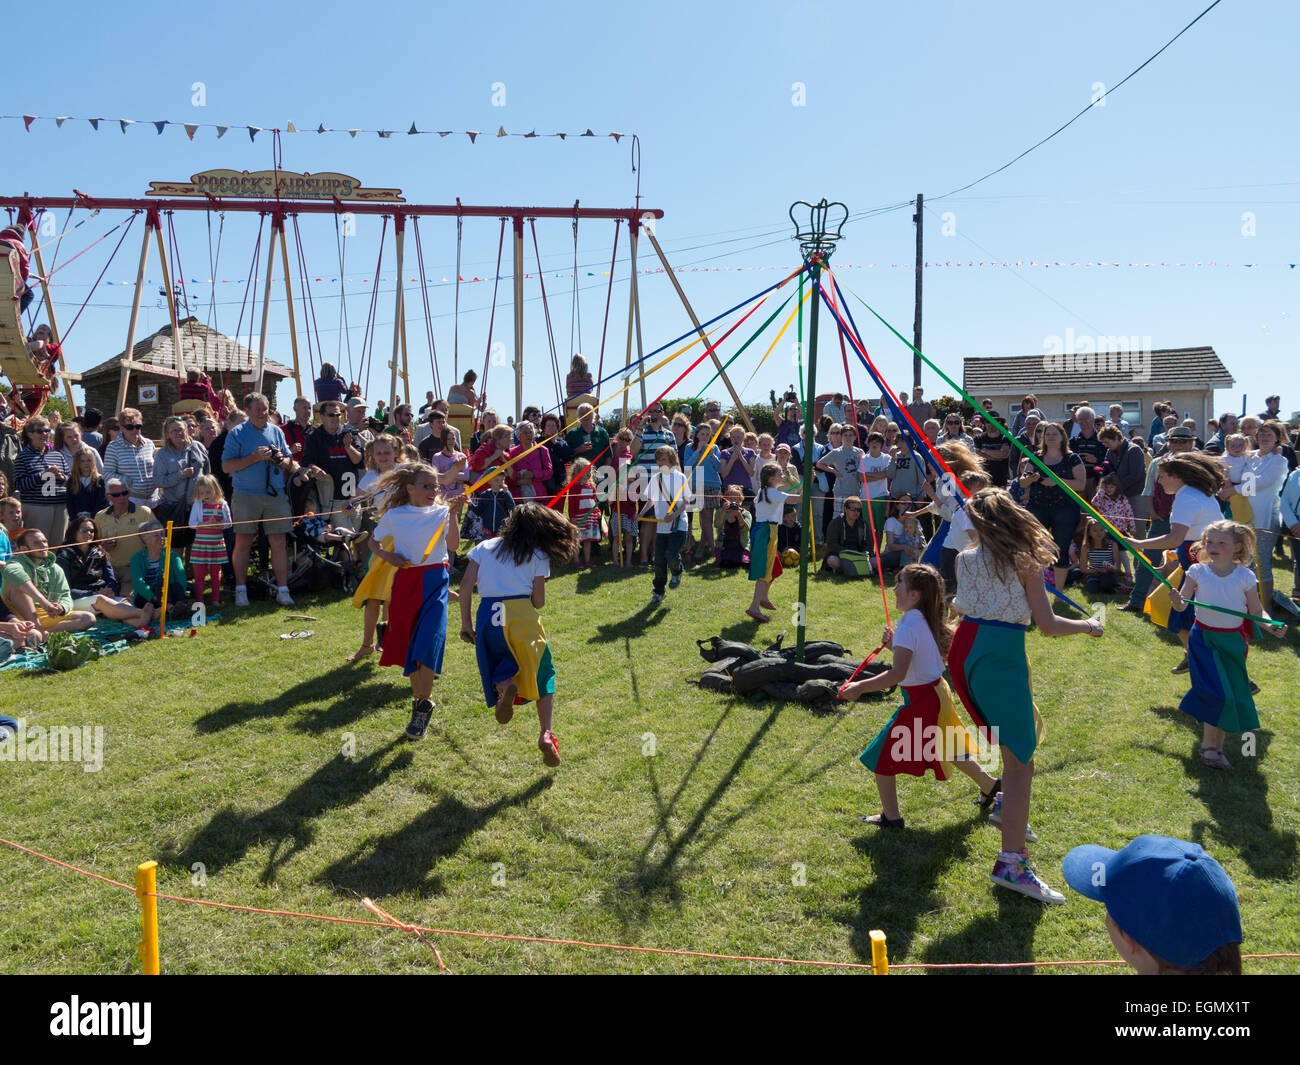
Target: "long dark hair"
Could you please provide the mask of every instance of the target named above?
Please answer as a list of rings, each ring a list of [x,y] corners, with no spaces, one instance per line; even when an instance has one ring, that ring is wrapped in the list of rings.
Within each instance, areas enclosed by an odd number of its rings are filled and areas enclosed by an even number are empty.
[[[561,564],[572,558],[580,543],[578,528],[558,511],[536,502],[524,502],[511,509],[500,531],[501,544],[497,548],[498,557],[512,561],[517,566],[530,562],[537,550],[542,550],[554,564]]]
[[[1225,468],[1216,458],[1198,453],[1171,455],[1160,461],[1159,472],[1176,477],[1184,483],[1208,496],[1215,496],[1227,482]]]
[[[898,574],[897,581],[905,583],[907,588],[919,594],[918,610],[922,615],[938,646],[941,655],[946,659],[954,631],[947,621],[947,608],[945,598],[945,584],[941,574],[934,566],[923,563],[913,563],[904,567]]]

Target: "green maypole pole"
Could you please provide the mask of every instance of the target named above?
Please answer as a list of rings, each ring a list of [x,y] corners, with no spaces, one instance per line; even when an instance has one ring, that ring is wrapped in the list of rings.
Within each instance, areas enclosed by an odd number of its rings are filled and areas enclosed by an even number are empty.
[[[811,552],[809,548],[813,534],[811,514],[813,482],[813,447],[815,440],[814,412],[816,396],[816,369],[821,273],[842,236],[840,231],[848,216],[847,206],[839,202],[829,203],[824,197],[816,206],[801,200],[790,206],[789,216],[794,224],[804,261],[811,273],[813,305],[811,315],[804,414],[804,457],[800,514],[809,516],[810,527],[806,531],[800,552],[799,587],[796,620],[796,659],[803,662],[806,637],[808,568]],[[806,208],[807,220],[797,217],[795,211],[799,208]],[[827,222],[834,222],[833,230]]]

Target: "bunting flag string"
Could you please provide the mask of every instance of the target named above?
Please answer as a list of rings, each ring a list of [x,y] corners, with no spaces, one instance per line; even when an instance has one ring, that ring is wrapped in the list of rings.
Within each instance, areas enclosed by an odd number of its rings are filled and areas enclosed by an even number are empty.
[[[197,130],[214,129],[218,140],[231,128],[245,128],[252,142],[261,131],[283,134],[346,134],[352,138],[362,134],[372,134],[382,139],[389,139],[403,131],[393,128],[372,129],[328,127],[321,123],[315,128],[298,129],[293,121],[288,121],[283,128],[233,123],[223,124],[166,120],[149,120],[143,125],[152,125],[161,136],[169,126],[181,128],[189,140],[193,141]],[[98,117],[81,119],[69,115],[47,116],[31,114],[1,114],[0,121],[21,121],[26,132],[31,132],[34,123],[53,122],[59,130],[69,121],[86,121],[97,132],[101,122],[116,122],[124,135],[130,126],[138,124],[136,119]],[[619,131],[596,133],[590,127],[581,132],[538,132],[535,128],[528,131],[508,131],[501,125],[493,138],[515,137],[525,139],[556,138],[565,141],[570,138],[612,138],[616,144],[629,134]],[[483,130],[420,130],[413,120],[403,136],[436,136],[440,138],[464,134],[473,145]]]

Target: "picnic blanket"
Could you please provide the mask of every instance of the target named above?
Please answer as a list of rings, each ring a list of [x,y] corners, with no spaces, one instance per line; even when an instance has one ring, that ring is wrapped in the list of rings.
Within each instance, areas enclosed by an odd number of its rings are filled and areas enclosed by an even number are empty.
[[[123,622],[103,619],[96,626],[78,635],[90,637],[99,643],[103,655],[115,654],[125,650],[133,644],[157,638],[156,627],[150,637],[127,639],[127,633],[134,634],[135,630]],[[11,670],[40,671],[50,669],[44,648],[14,653],[0,665],[0,672]],[[182,637],[194,626],[189,619],[167,623],[168,637]],[[218,614],[208,614],[205,624],[219,619]]]

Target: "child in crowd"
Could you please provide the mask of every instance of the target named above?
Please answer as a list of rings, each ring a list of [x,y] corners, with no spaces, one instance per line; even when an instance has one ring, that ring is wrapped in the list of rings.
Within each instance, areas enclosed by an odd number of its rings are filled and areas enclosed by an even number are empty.
[[[1124,961],[1142,975],[1241,975],[1240,944],[1243,938],[1237,892],[1226,872],[1200,845],[1162,836],[1143,835],[1117,851],[1094,845],[1078,846],[1066,854],[1061,870],[1068,884],[1085,897],[1105,904],[1107,934]]]
[[[587,459],[579,458],[573,461],[570,471],[573,482],[567,490],[568,515],[571,522],[578,528],[583,564],[589,567],[592,563],[592,544],[599,542],[602,536],[602,515],[597,503],[594,481],[595,467]],[[571,563],[577,564],[578,552],[576,548]]]
[[[434,707],[431,697],[433,682],[441,672],[446,639],[449,580],[448,553],[460,546],[456,515],[464,500],[460,497],[449,506],[436,503],[440,487],[436,470],[419,462],[403,465],[389,474],[380,485],[386,494],[371,550],[382,561],[396,569],[391,592],[390,622],[381,657],[380,665],[400,665],[411,682],[413,709],[405,734],[411,741],[424,738]],[[391,541],[391,549],[381,546]]]
[[[883,812],[860,819],[881,828],[903,829],[904,823],[898,803],[896,775],[902,773],[921,777],[930,769],[938,780],[947,780],[947,771],[954,766],[977,783],[985,806],[993,802],[1002,783],[987,775],[974,760],[975,742],[955,712],[951,691],[943,679],[944,658],[952,639],[952,630],[945,619],[946,607],[942,576],[933,566],[911,563],[900,572],[895,587],[897,626],[885,629],[881,643],[893,650],[893,662],[889,671],[841,687],[840,698],[853,701],[862,694],[901,685],[904,701],[859,759],[875,776]]]
[[[1252,527],[1224,519],[1206,525],[1199,544],[1200,560],[1187,568],[1181,588],[1170,593],[1172,610],[1183,613],[1190,598],[1199,601],[1188,641],[1191,687],[1179,708],[1204,724],[1200,759],[1211,768],[1230,769],[1232,765],[1222,752],[1227,733],[1252,731],[1260,726],[1245,665],[1252,623],[1212,608],[1219,607],[1260,616],[1262,612],[1256,576],[1249,567],[1257,544]]]
[[[168,611],[179,613],[188,597],[184,569],[179,552],[171,551],[169,566],[164,568],[165,528],[159,521],[152,520],[139,527],[138,536],[143,547],[130,558],[130,568],[134,593],[133,605],[138,609],[150,603],[156,609],[161,609],[164,578],[168,579]]]
[[[475,492],[471,502],[466,511],[460,532],[460,538],[469,541],[481,541],[497,536],[515,502],[506,485],[506,473],[495,466],[486,471],[487,483]]]
[[[783,553],[788,550],[800,551],[802,544],[802,529],[801,524],[798,520],[798,505],[794,502],[786,502],[783,507],[781,524],[777,527],[777,547],[778,553]]]
[[[1136,530],[1135,516],[1130,501],[1124,496],[1120,479],[1116,473],[1107,473],[1101,477],[1098,490],[1090,501],[1092,506],[1119,532],[1126,536],[1133,536]],[[1125,581],[1129,581],[1131,577],[1130,563],[1127,551],[1120,547],[1118,556]]]
[[[1120,549],[1106,528],[1094,518],[1088,518],[1085,522],[1084,542],[1081,561],[1081,569],[1086,593],[1091,594],[1110,594],[1119,590],[1120,562]]]
[[[525,502],[512,510],[497,538],[489,539],[470,550],[460,598],[462,640],[474,646],[487,706],[495,706],[496,721],[504,725],[512,719],[515,704],[536,701],[540,732],[538,744],[545,765],[556,768],[560,763],[558,744],[552,730],[555,676],[549,645],[538,612],[545,605],[545,584],[552,564],[560,564],[575,555],[579,540],[578,529],[557,511],[537,503]],[[476,586],[480,595],[476,626],[471,623],[471,600]]]
[[[639,530],[637,496],[639,483],[633,475],[636,469],[632,464],[632,452],[633,432],[625,427],[615,435],[613,446],[616,474],[617,474],[612,496],[608,497],[613,507],[613,520],[610,533],[611,545],[616,549],[621,538],[623,556],[620,563],[623,568],[633,567]]]
[[[367,569],[353,596],[353,606],[363,610],[363,638],[361,646],[345,660],[355,662],[373,654],[377,645],[382,647],[387,627],[389,603],[396,570],[382,561],[370,550]],[[377,436],[366,445],[365,454],[366,471],[360,479],[351,505],[364,508],[366,513],[360,527],[362,533],[371,538],[376,524],[375,511],[381,511],[392,485],[384,479],[397,468],[398,447],[395,436],[385,433]],[[391,551],[393,546],[391,541],[381,546]],[[374,545],[367,541],[367,549]]]
[[[315,545],[327,547],[337,544],[350,542],[355,533],[350,530],[337,527],[331,524],[329,517],[320,515],[312,505],[306,505],[302,516],[297,524],[305,534]]]
[[[205,589],[210,580],[211,592],[210,604],[214,610],[219,606],[222,567],[229,561],[223,533],[231,524],[231,512],[216,478],[211,475],[201,475],[195,480],[194,499],[187,523],[196,530],[190,552],[190,559],[194,575],[194,600],[201,601],[204,597]]]
[[[1246,478],[1247,467],[1251,456],[1248,454],[1249,440],[1243,433],[1232,433],[1224,439],[1225,453],[1217,457],[1224,466],[1227,478],[1232,490],[1226,509],[1233,519],[1245,523],[1251,523],[1253,509],[1249,498],[1241,492],[1241,486]]]
[[[771,582],[781,575],[783,568],[778,549],[778,536],[777,529],[781,522],[784,506],[792,494],[780,490],[776,486],[781,479],[781,470],[774,462],[761,467],[758,476],[758,488],[754,501],[754,524],[751,534],[749,576],[755,585],[751,604],[745,615],[760,623],[766,623],[771,620],[761,609],[774,610],[778,608],[767,598]]]
[[[910,507],[907,499],[890,500],[889,507],[889,515],[883,523],[883,531],[877,530],[881,536],[880,553],[881,563],[885,569],[897,570],[910,563],[919,561],[921,557],[909,548],[906,552],[900,540],[904,533],[904,520],[917,520],[905,518]]]
[[[749,541],[752,519],[744,504],[744,491],[739,485],[730,485],[725,489],[722,504],[717,510],[715,518],[715,540],[718,546],[716,560],[720,568],[738,568],[748,566],[750,557],[746,546]]]
[[[888,473],[891,457],[883,451],[885,440],[883,433],[872,430],[867,437],[867,453],[862,456],[859,469],[865,493],[864,503],[870,508],[869,520],[873,523],[879,537],[883,539],[883,528],[887,518],[889,494]]]
[[[1005,792],[999,805],[1002,845],[991,876],[992,882],[1044,902],[1061,903],[1065,897],[1047,886],[1031,868],[1026,844],[1034,757],[1042,721],[1033,700],[1024,638],[1031,618],[1045,636],[1087,633],[1100,638],[1105,628],[1097,618],[1074,620],[1056,616],[1049,603],[1041,572],[1058,554],[1052,535],[1030,514],[1015,504],[1007,490],[989,487],[978,492],[964,504],[973,531],[973,544],[957,556],[958,589],[953,605],[963,616],[947,657],[953,686],[984,738],[1001,746]]]
[[[656,472],[649,485],[649,493],[655,515],[655,570],[652,588],[651,607],[663,602],[665,585],[673,590],[680,585],[684,569],[681,552],[685,544],[689,526],[689,507],[693,498],[687,478],[680,468],[677,450],[673,445],[662,445],[655,450]],[[667,577],[670,568],[672,572],[671,580]]]
[[[963,506],[957,505],[950,522],[950,527],[941,553],[941,568],[944,574],[950,595],[955,594],[957,586],[956,561],[957,555],[973,542],[971,522]],[[963,474],[959,477],[962,485],[972,495],[978,491],[991,485],[991,478],[981,470],[974,470]],[[950,574],[952,583],[947,584]],[[953,500],[957,501],[958,497],[954,495]]]

